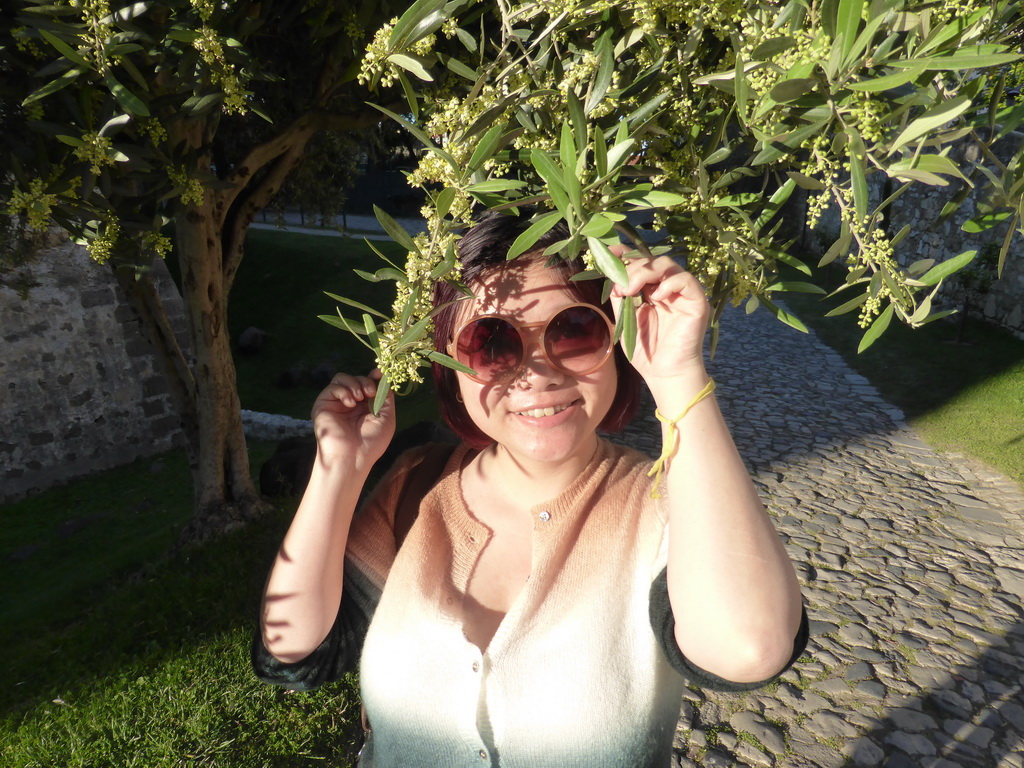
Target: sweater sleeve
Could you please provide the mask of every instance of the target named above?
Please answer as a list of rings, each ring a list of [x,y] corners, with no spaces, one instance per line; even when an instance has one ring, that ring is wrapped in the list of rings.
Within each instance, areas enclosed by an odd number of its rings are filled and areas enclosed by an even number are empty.
[[[312,690],[325,683],[337,680],[357,667],[364,640],[396,553],[394,526],[396,507],[408,482],[410,470],[422,459],[423,450],[413,449],[400,457],[380,481],[353,518],[346,550],[342,599],[334,625],[320,646],[304,659],[290,663],[281,662],[267,650],[258,629],[251,646],[251,660],[256,675],[265,682],[300,691]]]
[[[372,613],[372,607],[357,597],[352,579],[346,573],[341,604],[334,625],[320,646],[304,659],[291,663],[281,662],[266,649],[259,631],[255,633],[251,649],[251,661],[256,675],[265,682],[298,691],[308,691],[339,679],[346,673],[355,669]]]
[[[687,659],[679,648],[675,638],[675,620],[669,600],[667,582],[667,567],[661,571],[652,584],[650,591],[650,622],[658,642],[671,666],[688,681],[711,690],[738,692],[752,690],[763,686],[775,680],[799,658],[804,651],[809,639],[809,625],[806,609],[802,610],[801,622],[794,640],[794,647],[789,661],[776,675],[763,681],[747,683],[737,683],[717,676],[697,666]]]

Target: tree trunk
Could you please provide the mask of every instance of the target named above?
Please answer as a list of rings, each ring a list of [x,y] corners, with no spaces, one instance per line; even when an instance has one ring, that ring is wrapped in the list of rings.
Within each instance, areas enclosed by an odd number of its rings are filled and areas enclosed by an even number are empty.
[[[115,277],[140,322],[140,330],[156,351],[158,366],[164,377],[186,441],[186,449],[190,466],[195,466],[199,460],[198,448],[199,442],[198,426],[199,421],[195,406],[195,386],[190,364],[176,337],[156,286],[149,272],[138,275],[132,269],[114,269]]]
[[[183,207],[176,218],[177,243],[182,275],[183,296],[194,358],[195,402],[198,419],[198,463],[192,467],[194,488],[194,515],[182,536],[182,544],[200,542],[258,517],[266,508],[251,478],[236,383],[236,376],[227,324],[227,294],[223,269],[223,252],[220,228],[212,215],[212,197],[207,193],[205,205]]]

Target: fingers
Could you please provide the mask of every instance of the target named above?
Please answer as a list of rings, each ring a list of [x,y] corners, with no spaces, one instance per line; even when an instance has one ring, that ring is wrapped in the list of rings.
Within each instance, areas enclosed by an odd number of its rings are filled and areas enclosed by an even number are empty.
[[[614,285],[611,295],[618,298],[639,295],[650,301],[666,301],[679,295],[689,298],[703,297],[703,291],[698,281],[673,260],[665,256],[652,259],[640,258],[629,262],[626,266],[628,282],[625,286]]]
[[[335,376],[318,398],[318,403],[326,404],[332,401],[339,403],[348,408],[355,408],[358,404],[374,398],[377,391],[377,381],[380,377],[380,372],[376,369],[367,376],[355,376],[350,374],[340,373]]]

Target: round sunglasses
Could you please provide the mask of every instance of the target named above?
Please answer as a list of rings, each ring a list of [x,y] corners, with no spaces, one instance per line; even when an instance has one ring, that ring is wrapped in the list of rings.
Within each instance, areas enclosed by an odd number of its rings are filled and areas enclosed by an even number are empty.
[[[581,303],[563,307],[542,323],[517,323],[513,319],[496,315],[483,315],[472,318],[458,328],[447,348],[450,356],[475,371],[469,377],[478,382],[488,384],[514,377],[525,363],[528,341],[533,342],[539,336],[541,353],[552,368],[564,374],[578,376],[593,372],[607,360],[614,348],[614,329],[608,317],[595,306]]]

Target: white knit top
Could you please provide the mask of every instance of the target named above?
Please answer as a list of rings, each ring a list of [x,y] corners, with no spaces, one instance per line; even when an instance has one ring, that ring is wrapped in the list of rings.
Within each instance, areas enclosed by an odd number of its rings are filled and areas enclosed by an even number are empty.
[[[649,619],[651,584],[666,565],[666,515],[662,502],[650,499],[649,460],[637,452],[602,441],[588,468],[558,497],[533,509],[532,572],[484,653],[463,635],[463,598],[472,571],[489,531],[469,513],[462,497],[459,476],[468,448],[456,448],[437,484],[423,499],[418,516],[396,557],[393,521],[407,474],[423,452],[403,456],[354,520],[347,548],[346,588],[371,619],[359,666],[363,701],[373,730],[364,758],[374,768],[444,768],[448,766],[523,768],[635,768],[668,766],[684,680],[669,664],[657,641]]]

